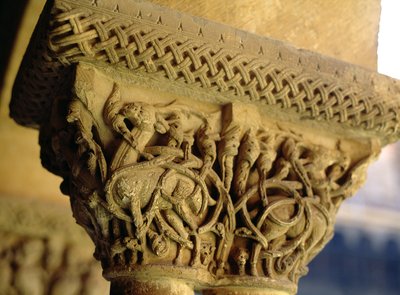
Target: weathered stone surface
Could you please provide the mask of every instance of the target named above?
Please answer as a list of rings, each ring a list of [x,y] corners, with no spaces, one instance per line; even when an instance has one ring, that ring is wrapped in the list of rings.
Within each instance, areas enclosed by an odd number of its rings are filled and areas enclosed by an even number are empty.
[[[372,69],[376,61],[376,48],[373,48],[378,30],[376,26],[379,12],[379,1],[311,1],[263,1],[259,4],[256,0],[248,1],[197,1],[195,6],[192,1],[161,1],[156,2],[178,10],[224,23],[249,31],[272,37],[279,40],[287,40],[300,47],[309,49],[357,64],[366,66]],[[11,89],[19,66],[36,22],[43,6],[44,0],[30,0],[18,31],[1,94],[0,113],[0,147],[0,194],[17,198],[34,197],[42,199],[55,200],[66,203],[66,199],[61,197],[58,188],[61,180],[45,171],[37,160],[39,149],[37,142],[37,136],[35,131],[20,127],[8,118],[8,106],[11,95]],[[311,29],[315,34],[309,34],[298,22],[302,19],[307,19],[322,20],[310,23]],[[298,8],[298,5],[316,5],[309,9]],[[26,185],[20,186],[20,178],[25,180]],[[262,13],[262,17],[254,17],[256,13]],[[359,14],[357,17],[351,17],[347,14]],[[343,29],[339,29],[338,25],[346,24]],[[245,9],[240,9],[241,5],[246,5]],[[236,17],[235,12],[240,13],[240,17]],[[290,34],[297,29],[295,36]],[[320,52],[321,46],[327,46]],[[344,56],[341,50],[347,50]],[[361,48],[361,51],[353,48]],[[10,142],[14,144],[5,144]]]
[[[151,0],[151,2],[167,6],[186,13],[223,23],[244,30],[279,40],[284,40],[298,47],[314,51],[374,70],[376,70],[377,56],[377,42],[380,14],[380,0],[369,1],[359,0],[333,0],[329,1],[321,0],[245,0],[205,0],[194,2],[190,0]]]
[[[399,83],[394,80],[357,67],[310,52],[298,50],[286,44],[185,15],[144,2],[128,2],[120,0],[111,0],[107,2],[64,0],[48,6],[48,17],[52,19],[50,28],[46,26],[47,22],[44,17],[38,28],[36,41],[30,44],[32,55],[26,57],[25,62],[14,91],[15,95],[11,105],[11,114],[21,124],[36,126],[41,123],[48,113],[51,103],[54,89],[59,89],[61,95],[66,91],[71,78],[69,65],[82,60],[93,59],[138,73],[143,73],[142,77],[156,77],[162,81],[177,81],[170,86],[176,89],[178,84],[196,91],[204,91],[218,100],[236,99],[242,101],[255,101],[274,108],[274,114],[291,120],[293,115],[302,120],[307,119],[312,124],[314,120],[343,123],[359,129],[373,132],[385,140],[395,140],[398,136],[398,117],[399,107],[396,97],[400,91]],[[279,108],[286,110],[279,114]]]
[[[48,4],[17,79],[11,106],[13,118],[22,124],[40,128],[41,159],[44,166],[64,179],[60,189],[70,196],[74,216],[96,244],[95,257],[102,262],[105,277],[112,282],[112,294],[174,293],[185,294],[194,289],[212,293],[295,294],[298,278],[306,273],[307,265],[332,237],[335,215],[340,204],[357,190],[364,180],[366,167],[377,155],[383,145],[399,138],[399,82],[355,66],[292,47],[286,44],[156,6],[146,2],[57,0]]]

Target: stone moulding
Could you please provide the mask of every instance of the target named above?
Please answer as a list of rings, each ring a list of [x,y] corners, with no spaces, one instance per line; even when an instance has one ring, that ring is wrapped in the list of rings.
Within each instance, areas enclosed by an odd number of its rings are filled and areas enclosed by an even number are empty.
[[[294,48],[281,42],[258,36],[141,1],[54,0],[49,2],[23,65],[14,92],[14,98],[11,105],[11,114],[21,125],[40,126],[50,107],[53,93],[67,81],[69,66],[83,60],[95,60],[147,76],[152,80],[167,80],[176,83],[176,87],[187,87],[209,93],[214,99],[258,102],[261,106],[273,106],[277,113],[294,119],[326,121],[330,123],[343,123],[345,129],[350,126],[382,138],[386,141],[394,141],[398,137],[399,115],[399,103],[397,99],[400,89],[397,81],[351,65],[307,51]]]
[[[57,0],[48,2],[26,55],[15,84],[11,106],[11,115],[20,124],[40,128],[41,161],[47,169],[63,178],[62,191],[70,196],[72,211],[78,223],[83,226],[96,245],[95,257],[102,262],[105,277],[112,282],[111,294],[142,294],[149,289],[154,294],[189,294],[194,289],[210,294],[295,294],[299,277],[306,273],[307,265],[332,237],[335,215],[340,204],[357,190],[364,180],[367,165],[375,158],[384,144],[398,140],[399,104],[396,99],[400,92],[398,81],[317,54],[296,49],[286,44],[186,15],[142,1],[91,1]]]

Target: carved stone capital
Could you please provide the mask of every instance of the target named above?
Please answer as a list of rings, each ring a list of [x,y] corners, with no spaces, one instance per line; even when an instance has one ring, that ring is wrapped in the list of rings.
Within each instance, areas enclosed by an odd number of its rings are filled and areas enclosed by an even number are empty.
[[[152,294],[189,294],[194,289],[210,294],[292,294],[296,292],[298,279],[307,272],[307,265],[332,237],[335,215],[340,204],[363,184],[368,163],[376,157],[382,145],[399,138],[399,104],[394,98],[399,92],[398,82],[347,64],[295,49],[285,44],[191,17],[141,1],[94,1],[56,0],[48,5],[14,89],[12,116],[21,124],[39,126],[43,166],[64,179],[60,189],[70,196],[73,214],[79,224],[83,226],[96,245],[95,257],[101,261],[105,277],[112,282],[112,294],[144,294],[147,289]]]
[[[148,278],[166,280],[180,279],[197,289],[246,287],[260,289],[273,287],[287,293],[294,293],[299,277],[307,272],[307,264],[332,237],[335,214],[342,201],[353,194],[363,181],[366,167],[379,150],[378,143],[371,139],[355,139],[321,133],[316,130],[302,129],[288,122],[278,122],[261,113],[255,106],[239,102],[223,104],[195,101],[180,96],[149,90],[135,84],[126,76],[96,68],[89,64],[79,64],[76,70],[75,82],[71,98],[54,100],[50,122],[41,127],[42,161],[46,168],[64,178],[63,191],[71,196],[72,209],[77,222],[83,226],[96,244],[96,256],[102,263],[105,277],[112,281],[141,280]]]

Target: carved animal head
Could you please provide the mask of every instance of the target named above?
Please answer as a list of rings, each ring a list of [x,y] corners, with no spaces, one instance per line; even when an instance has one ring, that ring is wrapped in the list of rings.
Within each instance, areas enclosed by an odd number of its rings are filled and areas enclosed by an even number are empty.
[[[247,249],[239,248],[235,251],[234,258],[235,260],[239,267],[240,266],[244,266],[249,258],[249,254]]]

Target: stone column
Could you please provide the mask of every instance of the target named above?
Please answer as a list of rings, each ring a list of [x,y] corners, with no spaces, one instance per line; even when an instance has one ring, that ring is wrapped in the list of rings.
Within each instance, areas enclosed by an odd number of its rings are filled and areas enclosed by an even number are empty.
[[[83,230],[75,225],[74,220],[68,215],[68,211],[62,206],[42,201],[29,199],[6,198],[3,195],[0,199],[0,286],[1,294],[12,295],[16,294],[27,295],[104,295],[109,294],[109,284],[101,278],[101,266],[92,257],[92,244]]]
[[[102,264],[104,277],[111,282],[111,294],[191,294],[195,290],[203,290],[205,294],[296,294],[298,278],[307,273],[307,265],[332,237],[335,215],[341,203],[358,189],[364,180],[367,166],[378,154],[382,145],[399,139],[399,104],[394,99],[399,93],[398,82],[371,72],[312,53],[298,50],[287,45],[143,2],[58,0],[48,3],[15,85],[11,110],[13,118],[23,125],[39,126],[42,164],[49,170],[63,178],[62,191],[70,196],[72,211],[77,222],[83,226],[96,245],[95,256]]]

